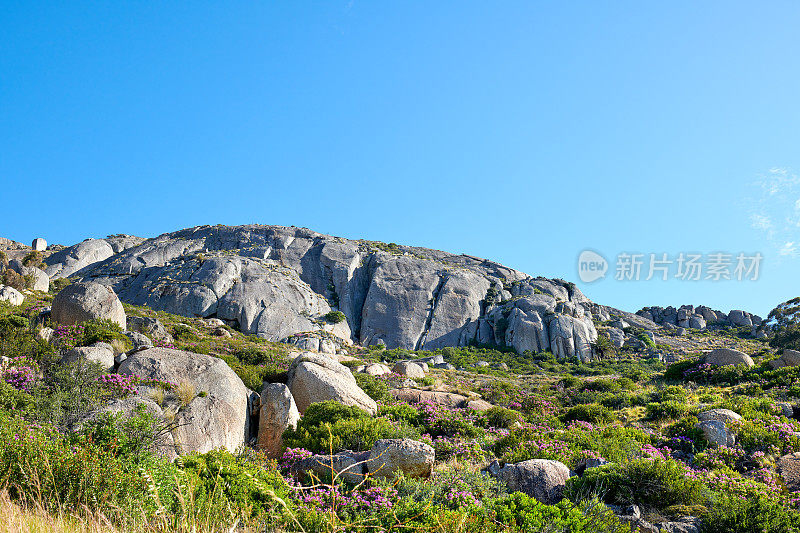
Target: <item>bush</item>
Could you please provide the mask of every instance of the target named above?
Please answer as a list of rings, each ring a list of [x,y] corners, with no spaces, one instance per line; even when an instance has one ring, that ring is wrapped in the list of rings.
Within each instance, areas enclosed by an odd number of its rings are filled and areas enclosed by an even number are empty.
[[[647,403],[647,417],[652,420],[676,419],[684,416],[690,412],[691,408],[685,404],[674,400],[671,400],[660,403]]]
[[[487,410],[483,415],[487,426],[497,428],[509,429],[522,422],[522,416],[519,412],[509,409],[497,406],[495,406]]]
[[[575,501],[588,497],[597,496],[607,503],[622,505],[638,504],[648,509],[663,509],[677,505],[702,505],[705,501],[706,485],[688,476],[688,468],[677,461],[657,459],[639,459],[628,463],[607,465],[587,470],[581,477],[573,477],[567,482],[566,496]]]
[[[415,432],[403,424],[394,425],[388,419],[372,417],[358,408],[345,406],[335,401],[327,401],[310,405],[295,429],[288,429],[283,436],[285,446],[292,448],[304,448],[316,453],[336,452],[347,449],[355,451],[369,450],[380,439],[417,436]]]
[[[225,450],[215,450],[204,454],[191,454],[178,460],[178,464],[182,466],[185,477],[184,483],[191,495],[191,499],[198,515],[207,517],[212,524],[230,524],[259,517],[261,522],[280,522],[285,510],[276,500],[276,496],[288,503],[290,491],[286,482],[274,468],[266,468],[242,458],[238,458]],[[172,511],[177,513],[181,510],[176,506]]]
[[[337,324],[342,322],[346,320],[346,316],[343,312],[336,310],[332,310],[324,315],[326,321],[330,323]]]
[[[132,343],[118,324],[108,319],[93,319],[83,323],[84,329],[83,338],[78,345],[83,346],[91,345],[97,342],[120,344],[124,347],[125,351],[132,349]]]
[[[371,375],[364,373],[355,373],[354,376],[359,387],[370,397],[377,402],[383,402],[387,401],[391,398],[388,387],[385,381]]]
[[[596,404],[589,404],[585,405],[579,405],[568,409],[562,418],[566,422],[578,420],[594,423],[608,423],[615,419],[615,414],[604,406]]]
[[[800,515],[797,511],[786,508],[779,502],[755,491],[744,497],[723,494],[715,499],[710,510],[703,518],[701,533],[715,533],[719,532],[734,533],[749,533],[758,532],[781,533],[797,532],[800,528]]]
[[[43,258],[43,253],[40,251],[36,251],[34,250],[25,255],[22,261],[23,266],[30,267],[38,267],[42,264]]]
[[[24,291],[27,287],[27,283],[24,277],[13,270],[6,268],[2,275],[1,284],[10,286],[19,291]]]

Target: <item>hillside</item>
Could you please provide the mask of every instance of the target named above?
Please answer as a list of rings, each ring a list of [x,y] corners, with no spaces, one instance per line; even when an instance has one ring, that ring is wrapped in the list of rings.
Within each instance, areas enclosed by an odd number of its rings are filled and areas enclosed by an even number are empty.
[[[145,240],[121,235],[39,250],[9,241],[2,242],[0,308],[0,481],[7,494],[0,499],[0,517],[64,524],[63,515],[118,531],[392,531],[705,532],[798,531],[800,518],[797,508],[800,394],[796,299],[780,305],[767,321],[742,311],[720,312],[705,307],[649,308],[630,313],[591,302],[568,282],[532,277],[485,260],[412,247],[338,239],[294,227],[198,227]]]

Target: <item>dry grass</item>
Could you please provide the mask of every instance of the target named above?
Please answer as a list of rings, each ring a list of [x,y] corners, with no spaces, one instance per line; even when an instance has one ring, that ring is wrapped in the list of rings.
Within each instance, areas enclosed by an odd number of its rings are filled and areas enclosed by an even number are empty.
[[[117,533],[116,529],[106,523],[101,517],[88,519],[65,514],[55,515],[49,514],[40,508],[24,508],[11,501],[6,492],[1,492],[0,497],[0,533],[20,533],[24,532],[39,533]]]
[[[197,393],[196,388],[194,384],[188,381],[182,381],[177,385],[176,395],[180,401],[182,407],[185,407],[196,397]]]

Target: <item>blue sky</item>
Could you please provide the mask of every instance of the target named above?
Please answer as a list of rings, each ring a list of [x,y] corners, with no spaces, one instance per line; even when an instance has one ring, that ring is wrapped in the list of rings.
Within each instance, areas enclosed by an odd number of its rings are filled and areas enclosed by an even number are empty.
[[[37,235],[64,245],[117,232],[151,236],[193,225],[259,223],[303,226],[340,236],[419,245],[490,258],[529,273],[577,281],[577,255],[588,247],[612,260],[620,253],[763,253],[759,281],[616,281],[612,277],[579,285],[593,300],[633,311],[645,305],[704,304],[723,309],[740,308],[763,314],[798,293],[800,186],[800,124],[799,5],[795,2],[352,2],[231,3],[227,2],[0,2],[0,179],[3,195],[0,235],[27,242]]]

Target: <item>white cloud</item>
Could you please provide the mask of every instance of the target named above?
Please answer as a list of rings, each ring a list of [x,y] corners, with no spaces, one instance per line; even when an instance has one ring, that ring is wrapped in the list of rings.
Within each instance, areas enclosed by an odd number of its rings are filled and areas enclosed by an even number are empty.
[[[772,228],[772,223],[770,219],[766,216],[762,214],[752,214],[751,219],[752,227],[762,230],[768,230]]]
[[[785,242],[783,246],[779,249],[779,254],[783,256],[793,256],[797,254],[797,248],[794,242]]]
[[[773,167],[756,178],[755,185],[760,189],[760,193],[748,198],[751,227],[763,233],[766,243],[779,255],[789,257],[800,257],[800,177],[790,169],[781,167]]]

